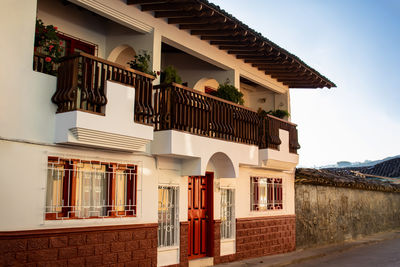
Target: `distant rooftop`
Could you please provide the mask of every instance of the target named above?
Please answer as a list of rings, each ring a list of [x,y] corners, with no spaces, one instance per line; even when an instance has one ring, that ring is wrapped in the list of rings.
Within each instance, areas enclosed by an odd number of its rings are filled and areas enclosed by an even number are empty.
[[[396,184],[386,181],[379,179],[373,179],[367,178],[357,175],[349,170],[343,169],[313,169],[301,168],[296,170],[295,180],[295,184],[304,184],[325,186],[329,186],[351,188],[366,190],[380,191],[391,192],[396,192],[400,193],[400,184]]]

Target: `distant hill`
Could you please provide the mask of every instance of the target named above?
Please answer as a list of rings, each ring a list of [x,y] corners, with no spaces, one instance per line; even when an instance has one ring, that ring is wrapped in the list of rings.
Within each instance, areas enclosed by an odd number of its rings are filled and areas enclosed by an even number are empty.
[[[336,168],[342,168],[363,167],[374,166],[378,164],[389,160],[396,159],[400,158],[400,155],[396,155],[398,156],[387,157],[383,159],[379,160],[371,161],[372,160],[367,160],[363,162],[356,162],[340,161],[336,163],[338,164],[326,165],[318,167],[319,169]]]

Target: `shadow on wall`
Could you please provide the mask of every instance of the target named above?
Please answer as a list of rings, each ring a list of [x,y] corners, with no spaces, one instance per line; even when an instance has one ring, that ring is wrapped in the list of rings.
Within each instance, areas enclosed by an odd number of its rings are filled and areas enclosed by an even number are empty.
[[[232,161],[231,160],[225,153],[221,152],[217,152],[211,157],[207,165],[207,170],[211,170],[215,173],[215,177],[222,178],[236,178],[238,174],[236,174],[234,166]]]

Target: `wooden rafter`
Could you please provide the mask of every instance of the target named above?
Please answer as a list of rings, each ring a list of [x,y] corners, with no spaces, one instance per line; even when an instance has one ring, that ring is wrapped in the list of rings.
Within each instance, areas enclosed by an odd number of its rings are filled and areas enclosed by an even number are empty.
[[[206,17],[214,15],[215,12],[213,11],[207,10],[204,10],[200,11],[158,11],[154,12],[154,16],[157,18],[173,18],[192,17],[197,17],[195,16],[202,17],[202,16]]]
[[[154,12],[155,18],[167,18],[169,24],[177,24],[180,29],[185,30],[189,30],[192,35],[199,36],[201,40],[209,41],[210,45],[217,45],[219,49],[224,50],[256,68],[289,86],[298,88],[309,87],[317,88],[326,86],[328,88],[336,86],[331,82],[293,55],[271,42],[219,8],[214,6],[203,0],[127,0],[127,5],[140,5],[141,10]]]
[[[203,9],[203,5],[201,4],[178,3],[176,3],[172,4],[168,3],[161,3],[157,4],[147,4],[141,5],[141,10],[144,11],[189,11],[191,10],[200,11]]]
[[[220,29],[221,30],[226,29],[230,29],[231,30],[236,29],[238,25],[236,24],[218,23],[215,23],[211,24],[183,24],[179,25],[180,30],[181,29],[192,30],[216,30]]]

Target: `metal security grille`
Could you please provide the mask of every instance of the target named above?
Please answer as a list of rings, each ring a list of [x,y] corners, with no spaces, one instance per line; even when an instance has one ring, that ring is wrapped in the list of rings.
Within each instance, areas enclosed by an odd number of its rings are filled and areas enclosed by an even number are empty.
[[[283,209],[283,196],[282,179],[280,178],[251,177],[251,211],[261,211]]]
[[[179,223],[178,204],[178,186],[159,186],[158,189],[158,247],[178,246]]]
[[[235,201],[234,198],[234,190],[232,189],[221,189],[221,239],[227,239],[234,238],[235,228],[234,203]]]
[[[48,164],[47,179],[46,208],[45,213],[46,219],[96,218],[107,217],[117,217],[132,216],[136,215],[136,206],[137,166],[124,164],[96,162],[67,159],[53,158],[49,158]]]

